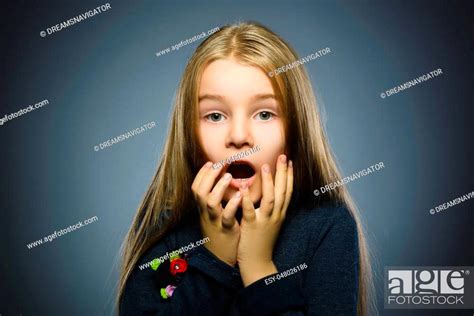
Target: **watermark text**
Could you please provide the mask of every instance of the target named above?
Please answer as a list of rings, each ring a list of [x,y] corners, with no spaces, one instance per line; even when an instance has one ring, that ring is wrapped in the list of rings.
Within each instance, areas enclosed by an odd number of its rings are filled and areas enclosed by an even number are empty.
[[[429,80],[442,74],[443,74],[442,70],[443,69],[439,68],[437,69],[432,71],[428,73],[422,75],[417,78],[411,80],[385,91],[380,94],[380,97],[383,99],[390,96],[412,87]]]
[[[32,249],[33,248],[43,244],[44,243],[51,242],[55,239],[64,235],[68,233],[76,230],[82,227],[95,222],[98,221],[98,217],[94,216],[83,221],[79,221],[79,222],[64,229],[57,231],[55,229],[54,233],[53,233],[48,236],[31,243],[27,244],[28,249]]]
[[[343,185],[356,180],[373,172],[378,171],[385,167],[383,162],[380,162],[367,168],[361,170],[351,175],[332,183],[328,184],[323,187],[320,187],[319,190],[317,189],[313,192],[315,196],[319,196],[319,195],[330,191],[333,190],[338,187],[343,186]]]
[[[4,118],[0,118],[0,126],[1,126],[7,122],[24,114],[28,113],[32,111],[40,108],[50,103],[47,99],[39,102],[33,105],[29,105],[29,106],[14,113],[8,114],[10,115],[5,114]]]
[[[123,141],[129,138],[137,135],[143,132],[155,127],[156,125],[154,121],[146,123],[144,125],[134,129],[115,137],[105,141],[99,144],[94,146],[94,150],[97,151],[101,150]]]
[[[110,3],[105,3],[107,4],[101,5],[91,10],[85,12],[79,15],[69,19],[66,21],[59,23],[48,28],[47,28],[45,32],[44,30],[40,32],[40,36],[43,37],[47,36],[73,25],[96,15],[111,9]]]
[[[327,54],[331,53],[331,51],[329,47],[325,48],[311,54],[301,58],[289,64],[285,65],[282,66],[276,69],[269,72],[268,73],[269,77],[272,77],[278,75],[294,68],[321,57]]]
[[[302,263],[297,266],[286,270],[282,272],[269,277],[264,280],[266,285],[268,285],[276,281],[294,274],[303,270],[307,268],[307,267],[306,263]]]

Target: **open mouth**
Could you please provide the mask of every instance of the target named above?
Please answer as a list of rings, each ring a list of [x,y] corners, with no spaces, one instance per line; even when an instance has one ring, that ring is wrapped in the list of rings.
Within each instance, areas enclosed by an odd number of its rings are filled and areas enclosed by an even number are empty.
[[[244,161],[238,161],[233,163],[227,168],[226,172],[230,173],[231,174],[233,179],[247,179],[252,177],[256,173],[252,166],[248,163]]]

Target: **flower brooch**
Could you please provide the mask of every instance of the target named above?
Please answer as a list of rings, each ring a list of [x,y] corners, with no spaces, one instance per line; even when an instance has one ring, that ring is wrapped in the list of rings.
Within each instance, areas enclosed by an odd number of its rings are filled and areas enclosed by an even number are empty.
[[[160,290],[161,297],[164,299],[167,299],[172,296],[174,291],[179,283],[183,273],[187,270],[188,263],[187,262],[187,254],[184,254],[183,259],[177,254],[170,257],[168,261],[160,262],[156,257],[151,263],[151,268],[156,271],[155,275],[155,279]]]

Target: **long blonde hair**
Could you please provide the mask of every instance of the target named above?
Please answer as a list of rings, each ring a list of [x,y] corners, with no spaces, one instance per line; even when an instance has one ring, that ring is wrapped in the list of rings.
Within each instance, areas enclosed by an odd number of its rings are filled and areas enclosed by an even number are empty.
[[[169,133],[158,169],[134,219],[123,246],[123,261],[120,274],[117,302],[120,302],[127,280],[141,256],[166,234],[176,226],[189,210],[193,210],[196,206],[191,191],[191,185],[197,171],[205,162],[203,153],[198,141],[198,94],[201,75],[205,67],[214,60],[233,57],[245,64],[256,66],[268,73],[283,65],[289,64],[298,59],[296,52],[281,38],[266,27],[254,22],[245,22],[223,27],[200,44],[188,62],[181,80],[175,101]],[[359,267],[358,315],[367,315],[373,309],[373,281],[371,265],[363,227],[356,207],[345,187],[339,187],[316,198],[313,194],[314,189],[336,181],[341,178],[320,119],[317,104],[309,78],[304,68],[301,66],[269,78],[280,102],[285,120],[286,141],[289,158],[293,160],[295,173],[294,199],[298,201],[310,201],[317,206],[327,202],[343,203],[349,209],[357,225],[360,256]],[[162,212],[170,210],[170,216],[163,216]]]

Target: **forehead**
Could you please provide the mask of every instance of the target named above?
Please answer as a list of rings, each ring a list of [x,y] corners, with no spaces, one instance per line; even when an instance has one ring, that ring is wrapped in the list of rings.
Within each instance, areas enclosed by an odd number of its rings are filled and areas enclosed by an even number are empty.
[[[275,94],[270,80],[264,71],[255,66],[243,64],[231,57],[226,59],[219,59],[212,62],[206,66],[200,80],[199,93],[200,102],[207,95],[214,95],[223,96],[227,98],[239,99],[246,98],[264,98]]]

